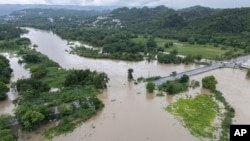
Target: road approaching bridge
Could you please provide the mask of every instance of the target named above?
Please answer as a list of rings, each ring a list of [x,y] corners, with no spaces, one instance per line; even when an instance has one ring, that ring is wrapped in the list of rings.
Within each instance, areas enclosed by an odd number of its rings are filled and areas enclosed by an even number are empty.
[[[175,75],[172,75],[165,77],[159,79],[154,81],[155,85],[159,86],[160,85],[166,82],[167,81],[169,81],[181,78],[184,74],[185,75],[191,76],[203,73],[214,70],[219,68],[226,67],[235,67],[240,65],[241,63],[250,59],[250,55],[246,55],[248,56],[237,57],[239,58],[232,59],[228,61],[213,63],[209,66],[207,66],[191,70],[179,73]]]

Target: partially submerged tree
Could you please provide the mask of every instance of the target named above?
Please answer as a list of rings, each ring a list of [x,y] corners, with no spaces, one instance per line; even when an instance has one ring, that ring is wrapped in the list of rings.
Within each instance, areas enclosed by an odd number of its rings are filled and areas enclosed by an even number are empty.
[[[128,71],[128,78],[129,82],[131,80],[133,80],[133,75],[132,74],[134,70],[131,68],[129,68]]]
[[[180,78],[180,82],[183,83],[188,83],[189,81],[189,76],[185,74]]]
[[[250,78],[250,69],[248,69],[246,75],[247,78]]]
[[[7,86],[6,88],[6,85],[2,82],[0,80],[0,101],[3,100],[5,100],[7,98],[7,94],[6,94],[8,91],[9,90]]]
[[[216,88],[216,84],[218,83],[214,76],[206,76],[208,77],[204,77],[202,80],[202,87],[205,88],[213,90],[217,89]]]
[[[148,82],[150,83],[147,83],[146,87],[147,91],[152,93],[153,92],[155,88],[155,84],[152,82]]]
[[[176,76],[178,74],[176,73],[178,72],[174,71],[169,75],[172,76]]]

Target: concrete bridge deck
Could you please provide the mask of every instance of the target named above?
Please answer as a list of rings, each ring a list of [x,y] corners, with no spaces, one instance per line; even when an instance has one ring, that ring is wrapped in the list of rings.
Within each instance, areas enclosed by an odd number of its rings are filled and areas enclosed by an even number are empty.
[[[248,56],[244,56],[233,59],[226,61],[214,63],[209,66],[207,66],[191,70],[179,73],[173,76],[174,75],[167,76],[154,81],[155,85],[160,85],[166,82],[167,81],[169,81],[181,78],[184,74],[185,75],[191,76],[203,73],[214,70],[219,68],[226,67],[235,67],[240,65],[241,63],[250,59],[250,55],[246,55]]]

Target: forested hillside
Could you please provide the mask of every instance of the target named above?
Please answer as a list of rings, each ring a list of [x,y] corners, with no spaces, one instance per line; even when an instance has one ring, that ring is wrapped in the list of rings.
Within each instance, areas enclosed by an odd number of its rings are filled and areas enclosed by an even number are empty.
[[[181,14],[184,18],[184,19],[189,20],[200,17],[207,15],[208,15],[215,12],[221,10],[219,9],[213,9],[208,7],[204,7],[197,5],[198,6],[194,6],[178,10],[177,12]]]
[[[53,31],[65,39],[70,40],[76,40],[84,42],[97,47],[102,48],[102,55],[100,51],[82,50],[80,51],[82,55],[97,58],[107,58],[131,60],[142,60],[149,53],[152,57],[161,52],[169,51],[169,43],[176,45],[188,44],[192,47],[201,49],[202,46],[207,47],[215,47],[214,51],[224,53],[223,55],[219,54],[209,59],[226,59],[238,56],[250,52],[250,45],[249,32],[250,20],[247,18],[250,13],[250,8],[220,9],[214,9],[200,6],[196,6],[178,10],[171,9],[164,6],[158,6],[153,8],[146,7],[138,8],[129,8],[125,7],[116,9],[110,12],[84,11],[78,11],[62,9],[28,9],[14,12],[10,16],[6,16],[2,22],[9,25],[20,26],[26,26],[49,30]],[[200,55],[195,52],[186,55]]]
[[[188,23],[188,27],[190,27],[192,32],[192,29],[196,29],[197,32],[205,33],[209,34],[214,33],[225,33],[236,34],[250,31],[250,19],[248,18],[250,14],[250,8],[239,8],[235,9],[229,9],[219,10],[219,11],[212,14],[206,16],[200,17]]]
[[[122,23],[124,23],[126,29],[142,34],[152,34],[164,38],[170,38],[192,43],[205,44],[214,44],[216,45],[221,44],[238,48],[246,49],[247,53],[249,50],[248,46],[250,43],[249,37],[250,25],[249,14],[250,16],[250,8],[221,9],[213,9],[205,7],[197,6],[192,7],[176,11],[172,9],[167,8],[163,6],[160,6],[155,8],[135,8],[131,9],[125,8],[116,9],[111,12],[115,18],[121,19]]]

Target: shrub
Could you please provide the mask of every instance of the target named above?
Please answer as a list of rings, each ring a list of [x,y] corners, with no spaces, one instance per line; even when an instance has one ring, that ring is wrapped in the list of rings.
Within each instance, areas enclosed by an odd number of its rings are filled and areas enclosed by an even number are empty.
[[[155,84],[153,82],[149,82],[148,84],[147,82],[146,88],[148,92],[153,92],[155,88]]]
[[[216,88],[216,84],[218,83],[214,76],[206,76],[208,77],[204,77],[202,80],[202,87],[205,88],[213,90],[217,89]]]

